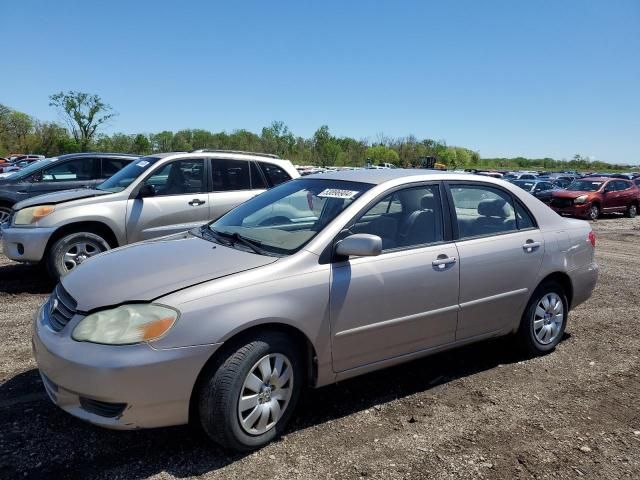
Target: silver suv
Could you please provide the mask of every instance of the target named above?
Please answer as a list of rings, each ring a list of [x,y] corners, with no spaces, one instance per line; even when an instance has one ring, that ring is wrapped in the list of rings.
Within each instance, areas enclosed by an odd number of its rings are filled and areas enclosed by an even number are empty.
[[[299,176],[292,163],[272,155],[230,151],[200,151],[195,152],[158,154],[138,159],[93,189],[79,189],[42,195],[18,203],[14,206],[10,219],[2,228],[3,249],[6,256],[13,260],[32,263],[44,261],[53,278],[60,278],[88,258],[109,249],[139,241],[188,230],[219,217],[237,205],[269,188]]]

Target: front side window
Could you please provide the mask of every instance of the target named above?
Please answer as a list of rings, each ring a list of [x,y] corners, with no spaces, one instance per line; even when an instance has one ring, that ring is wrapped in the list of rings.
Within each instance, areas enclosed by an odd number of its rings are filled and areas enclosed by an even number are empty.
[[[290,180],[291,176],[280,167],[276,165],[270,163],[264,162],[259,162],[263,172],[264,172],[270,185],[271,186],[275,186]]]
[[[442,215],[439,191],[438,185],[431,185],[409,188],[397,191],[385,197],[361,215],[349,229],[351,233],[366,233],[381,237],[383,250],[414,247],[443,241]]]
[[[249,166],[249,162],[245,160],[217,159],[211,159],[212,165],[213,192],[230,191],[247,190],[251,188]]]
[[[202,193],[206,191],[204,178],[204,160],[200,159],[186,159],[174,161],[162,166],[154,172],[150,177],[145,180],[144,184],[153,186],[157,196],[163,196],[187,194]]]
[[[86,157],[56,164],[43,170],[41,181],[46,182],[77,181],[90,180],[95,179],[94,169],[95,159]]]
[[[315,179],[299,179],[276,187],[248,201],[231,211],[209,226],[212,235],[218,236],[221,242],[242,248],[242,243],[237,239],[247,240],[268,254],[285,255],[293,254],[310,241],[354,201],[374,185],[364,183]]]
[[[515,211],[510,195],[498,189],[482,185],[452,185],[450,189],[457,222],[459,238],[466,238],[492,235],[517,231],[517,225]]]

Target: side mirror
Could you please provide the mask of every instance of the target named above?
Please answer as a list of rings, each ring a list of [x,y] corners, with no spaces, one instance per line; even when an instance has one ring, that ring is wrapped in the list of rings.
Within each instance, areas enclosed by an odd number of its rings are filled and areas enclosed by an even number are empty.
[[[379,236],[368,234],[353,234],[338,242],[336,246],[336,254],[347,257],[354,256],[376,256],[381,254],[382,250],[382,240]]]
[[[148,197],[154,197],[156,194],[156,190],[154,186],[150,184],[144,184],[140,189],[137,196],[140,199]]]
[[[43,177],[43,175],[41,171],[35,173],[30,177],[30,181],[33,183],[38,183],[42,181]]]

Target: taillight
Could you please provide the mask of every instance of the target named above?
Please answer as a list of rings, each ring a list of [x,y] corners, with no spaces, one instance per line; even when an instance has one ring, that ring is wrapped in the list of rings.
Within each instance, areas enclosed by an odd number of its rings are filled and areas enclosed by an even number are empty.
[[[593,247],[595,248],[596,244],[596,239],[595,235],[593,231],[590,231],[588,235],[588,239],[592,246]]]

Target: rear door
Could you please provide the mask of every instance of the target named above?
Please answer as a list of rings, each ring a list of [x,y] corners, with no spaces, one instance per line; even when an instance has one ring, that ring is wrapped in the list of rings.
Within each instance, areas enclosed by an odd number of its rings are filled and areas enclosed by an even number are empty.
[[[265,179],[254,163],[248,160],[243,160],[219,158],[212,158],[207,160],[210,164],[211,174],[211,191],[208,196],[210,205],[210,219],[214,220],[220,217],[233,208],[265,190]]]
[[[38,173],[32,175],[32,181],[29,190],[29,197],[52,192],[71,189],[86,188],[94,188],[98,182],[99,165],[97,158],[84,156],[73,159],[52,162],[51,165],[43,169]]]
[[[454,234],[460,258],[460,307],[456,340],[470,339],[511,329],[519,320],[528,299],[536,285],[535,279],[542,262],[544,253],[544,238],[530,213],[507,191],[496,186],[478,182],[464,183],[450,182],[448,188]]]
[[[205,160],[201,158],[190,158],[176,160],[155,167],[140,185],[152,185],[156,192],[155,196],[143,198],[130,198],[127,202],[126,223],[127,241],[130,243],[188,230],[208,222],[210,208],[206,180],[206,167]]]

